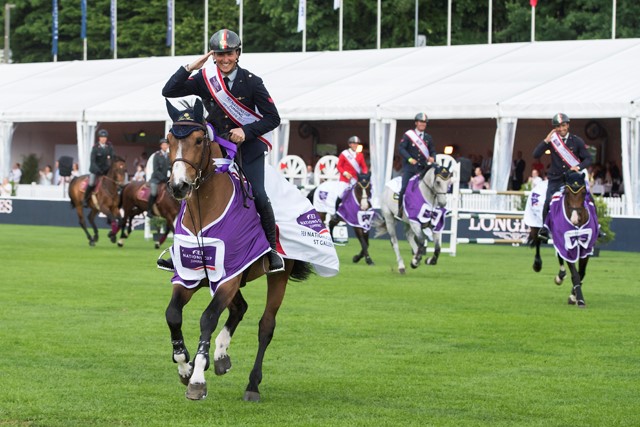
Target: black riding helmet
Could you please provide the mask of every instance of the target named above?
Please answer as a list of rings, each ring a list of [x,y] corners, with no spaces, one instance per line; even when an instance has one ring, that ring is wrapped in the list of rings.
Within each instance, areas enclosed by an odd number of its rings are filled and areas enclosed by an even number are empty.
[[[239,36],[234,32],[230,30],[226,29],[222,29],[213,34],[213,36],[211,37],[209,45],[211,50],[215,53],[222,53],[236,51],[240,54],[241,48],[241,41]]]
[[[558,113],[552,117],[552,124],[554,127],[558,126],[563,123],[569,123],[570,121],[569,117],[566,114],[562,113]]]

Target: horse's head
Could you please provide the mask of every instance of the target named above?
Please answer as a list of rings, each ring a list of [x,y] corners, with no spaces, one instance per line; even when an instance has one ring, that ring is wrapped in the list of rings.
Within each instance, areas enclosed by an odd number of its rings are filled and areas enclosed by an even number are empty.
[[[446,196],[452,176],[450,168],[451,164],[447,165],[441,165],[435,162],[427,171],[421,173],[421,177],[422,181],[430,192],[435,196],[435,205],[440,208],[446,206]]]
[[[126,164],[125,160],[121,158],[116,156],[112,161],[109,171],[107,175],[110,179],[114,181],[118,186],[122,186],[125,184],[127,171],[126,168]]]
[[[357,174],[357,181],[355,185],[354,189],[356,196],[360,201],[360,210],[368,210],[370,206],[371,190],[371,173],[369,172],[365,174],[361,173]]]
[[[168,188],[175,199],[182,200],[189,196],[192,189],[197,189],[202,182],[215,170],[215,165],[211,160],[214,155],[213,150],[219,151],[219,146],[213,147],[211,141],[210,134],[205,121],[204,108],[201,100],[197,99],[193,106],[183,103],[185,109],[179,110],[166,100],[167,108],[173,124],[167,137],[169,143],[169,157],[172,165]]]
[[[565,174],[565,183],[564,196],[565,210],[569,216],[571,223],[576,226],[581,226],[585,224],[588,219],[588,214],[584,204],[586,195],[586,184],[584,175],[581,173],[572,171]]]

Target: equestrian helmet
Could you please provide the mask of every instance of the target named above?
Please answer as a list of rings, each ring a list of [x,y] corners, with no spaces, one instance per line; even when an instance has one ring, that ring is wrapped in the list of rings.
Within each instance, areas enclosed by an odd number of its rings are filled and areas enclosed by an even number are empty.
[[[570,121],[569,117],[566,114],[562,113],[558,113],[552,117],[552,125],[555,127],[560,125],[563,123],[569,123]]]
[[[362,143],[361,139],[357,136],[353,135],[355,136],[351,136],[348,140],[348,144],[362,144]]]
[[[100,137],[107,137],[109,136],[107,130],[103,129],[100,129],[97,134],[99,138]]]
[[[428,122],[428,117],[426,113],[422,112],[419,113],[415,115],[415,121],[419,121]]]
[[[164,143],[168,143],[168,140],[165,138],[161,138],[159,141],[159,145],[162,145]]]
[[[209,45],[211,50],[215,53],[222,53],[236,51],[240,54],[241,46],[241,41],[238,35],[234,32],[230,30],[226,29],[222,29],[213,34],[210,40]]]

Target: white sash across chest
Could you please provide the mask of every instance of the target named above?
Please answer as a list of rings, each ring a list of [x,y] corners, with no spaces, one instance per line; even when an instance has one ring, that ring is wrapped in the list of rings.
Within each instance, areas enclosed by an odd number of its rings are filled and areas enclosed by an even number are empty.
[[[225,84],[221,73],[218,67],[214,64],[208,64],[202,71],[204,80],[213,98],[220,107],[224,110],[227,115],[236,125],[241,126],[259,121],[262,117],[258,112],[252,110],[240,102],[230,93]],[[257,138],[263,141],[271,149],[272,145],[273,135],[271,131]]]
[[[419,149],[425,158],[426,159],[430,158],[429,153],[430,155],[429,150],[426,144],[423,139],[421,139],[415,131],[416,130],[411,129],[404,133],[411,139],[411,140],[415,146]]]
[[[577,166],[581,163],[575,155],[567,146],[562,140],[557,133],[554,133],[551,138],[551,144],[554,149],[567,165],[571,167]]]

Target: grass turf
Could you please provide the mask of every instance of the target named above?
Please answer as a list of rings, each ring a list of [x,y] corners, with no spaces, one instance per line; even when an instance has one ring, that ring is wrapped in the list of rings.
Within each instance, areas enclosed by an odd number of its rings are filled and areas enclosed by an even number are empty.
[[[569,282],[559,287],[552,283],[557,267],[551,248],[543,248],[543,272],[532,272],[533,251],[525,247],[462,245],[456,257],[443,254],[437,266],[422,266],[400,277],[392,250],[386,240],[372,240],[371,254],[377,265],[353,264],[350,258],[358,251],[355,240],[338,249],[342,272],[333,279],[314,277],[307,282],[289,284],[273,341],[266,354],[260,404],[241,401],[257,347],[257,325],[264,306],[266,288],[264,278],[250,284],[243,291],[250,307],[229,348],[234,368],[222,378],[207,372],[209,395],[203,402],[186,401],[171,355],[171,345],[163,314],[170,296],[169,274],[153,268],[158,252],[136,231],[121,249],[102,237],[97,246],[90,249],[80,229],[0,225],[2,246],[0,338],[0,425],[33,426],[131,426],[254,425],[368,426],[373,425],[499,426],[640,425],[640,407],[637,402],[640,380],[638,253],[605,252],[591,259],[584,284],[586,311],[566,304]],[[186,307],[184,329],[188,347],[194,354],[199,334],[198,321],[210,295],[203,291]],[[408,266],[408,245],[401,243]]]

